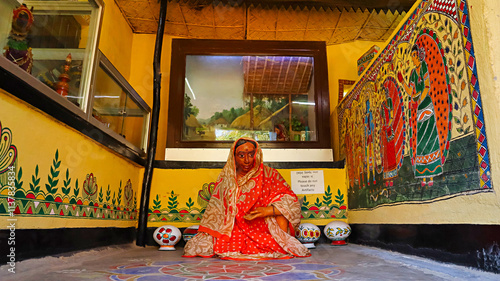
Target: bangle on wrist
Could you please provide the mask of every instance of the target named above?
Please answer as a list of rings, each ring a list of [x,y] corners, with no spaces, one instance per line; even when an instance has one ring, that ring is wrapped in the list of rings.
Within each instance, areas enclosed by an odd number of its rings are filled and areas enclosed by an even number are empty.
[[[273,216],[277,216],[275,214],[275,209],[274,205],[272,205],[273,209]]]

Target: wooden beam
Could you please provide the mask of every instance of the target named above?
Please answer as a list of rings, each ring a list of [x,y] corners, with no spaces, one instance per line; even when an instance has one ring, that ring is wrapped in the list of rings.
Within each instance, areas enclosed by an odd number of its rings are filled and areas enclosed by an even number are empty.
[[[281,59],[280,67],[279,71],[278,78],[275,89],[275,92],[278,92],[279,83],[283,67],[284,59],[285,61],[285,56],[282,56],[282,61]]]
[[[267,64],[268,60],[266,59],[269,57],[265,56],[264,59],[264,68],[262,70],[262,74],[260,84],[260,90],[263,90],[264,81],[266,69],[267,68]]]
[[[298,57],[297,65],[294,72],[291,85],[290,92],[292,92],[294,88],[295,78],[296,80],[297,73],[299,70],[300,65],[301,61],[301,58],[303,57]],[[299,93],[300,89],[300,84],[299,87],[297,89],[296,93]]]
[[[255,57],[255,61],[253,69],[253,74],[252,85],[250,91],[251,92],[255,91],[255,84],[257,73],[257,69],[258,61],[259,57],[257,56],[252,56]],[[250,78],[250,74],[248,77]]]
[[[215,16],[215,9],[214,5],[210,5],[210,6],[212,9],[212,14],[213,20],[212,18],[213,29],[214,35],[212,35],[216,38],[218,38],[217,35],[216,27]]]
[[[153,68],[154,68],[153,101],[151,116],[151,128],[149,132],[149,138],[147,150],[147,156],[142,185],[142,191],[141,195],[139,213],[137,234],[136,245],[145,247],[146,243],[147,225],[150,193],[154,167],[153,164],[156,153],[158,127],[160,111],[161,75],[161,57],[167,8],[168,0],[161,0],[161,4],[159,14],[158,27],[155,44]]]
[[[385,37],[388,32],[392,33],[391,28],[392,30],[394,29],[393,26],[399,24],[398,18],[402,15],[400,14],[396,11],[397,15],[396,14],[393,20],[389,26],[386,30],[386,31],[382,36],[377,39],[380,40],[384,40],[383,38]]]
[[[275,40],[278,40],[277,37],[278,28],[277,28],[279,17],[279,7],[277,7],[276,21],[275,24]]]
[[[282,88],[282,92],[285,92],[286,88],[285,90],[286,86],[286,82],[288,78],[289,73],[290,69],[291,61],[290,59],[288,62],[288,64],[284,80],[283,79],[284,83]]]
[[[306,24],[303,36],[303,40],[305,41],[306,36],[308,29],[308,25],[310,17],[311,11],[311,9],[309,9],[308,15],[307,17]]]
[[[374,9],[367,18],[363,24],[360,28],[358,32],[354,38],[353,40],[356,40],[359,36],[370,20],[375,13],[376,15],[376,11]]]
[[[301,79],[300,78],[299,90],[299,92],[302,85],[303,81],[303,80],[305,76],[305,74],[306,74],[310,64],[311,64],[311,58],[309,57],[307,57],[306,66],[304,67],[304,71],[303,71]]]
[[[247,31],[248,25],[248,10],[249,8],[245,3],[243,7],[245,11],[244,16],[244,40],[247,40],[248,30]]]
[[[326,42],[327,44],[330,43],[334,35],[341,18],[344,13],[345,9],[339,10],[340,12],[340,14],[334,27],[332,31],[332,33],[328,41]]]
[[[188,28],[186,20],[180,4],[181,3],[178,3],[179,11],[181,16],[183,20],[184,25],[186,29],[186,35],[189,39],[190,36],[189,35],[189,28]]]
[[[273,59],[271,64],[270,73],[266,89],[266,91],[269,91],[270,89],[273,76],[273,70],[275,63],[274,59]],[[266,56],[267,59],[269,59],[269,56]],[[275,56],[271,57],[274,58],[274,57]]]

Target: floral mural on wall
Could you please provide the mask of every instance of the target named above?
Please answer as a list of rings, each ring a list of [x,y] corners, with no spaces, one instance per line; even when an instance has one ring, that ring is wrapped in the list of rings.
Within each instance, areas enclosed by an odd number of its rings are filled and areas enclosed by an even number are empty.
[[[196,203],[190,196],[186,202],[179,203],[178,198],[178,194],[175,194],[173,190],[167,193],[168,200],[164,201],[161,194],[152,195],[150,205],[148,217],[148,222],[172,222],[199,223],[207,206],[216,182],[204,183],[198,193]],[[347,219],[347,208],[344,194],[338,189],[334,194],[329,185],[324,194],[319,196],[312,195],[314,199],[308,200],[307,196],[298,196],[302,203],[302,219],[324,219],[329,222],[332,219]]]
[[[421,201],[481,191],[492,191],[490,176],[489,160],[481,98],[470,28],[467,1],[463,0],[423,0],[395,35],[339,106],[339,124],[341,152],[345,158],[349,179],[348,196],[350,209],[370,208],[383,204],[411,201]]]
[[[18,152],[16,146],[12,144],[12,131],[8,128],[2,128],[0,123],[1,132],[0,153],[0,208],[0,215],[8,215],[21,216],[83,218],[122,220],[137,220],[137,196],[134,192],[129,178],[123,187],[121,179],[117,188],[111,187],[109,183],[106,188],[98,185],[97,178],[94,173],[90,172],[81,180],[71,175],[70,169],[62,170],[59,150],[55,151],[53,160],[43,164],[42,159],[35,167],[31,174],[23,169],[22,165],[17,160]],[[44,175],[40,173],[39,165],[45,165],[50,162],[50,169],[48,174]]]
[[[12,133],[10,129],[2,127],[2,123],[0,121],[0,176],[5,174],[11,166],[15,166],[14,164],[17,158],[17,150],[16,146],[12,144]]]

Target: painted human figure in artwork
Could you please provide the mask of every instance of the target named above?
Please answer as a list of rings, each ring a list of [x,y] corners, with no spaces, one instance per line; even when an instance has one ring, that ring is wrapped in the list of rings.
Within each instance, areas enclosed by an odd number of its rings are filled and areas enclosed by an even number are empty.
[[[432,178],[443,173],[443,167],[449,146],[449,88],[442,57],[432,37],[428,36],[421,36],[413,46],[411,50],[411,58],[414,65],[407,84],[400,73],[398,73],[398,80],[403,86],[406,92],[412,97],[409,105],[411,114],[410,121],[410,145],[411,161],[416,178],[422,178],[421,185],[433,186],[434,182]]]
[[[354,133],[351,122],[349,122],[349,120],[346,116],[345,121],[345,133],[344,142],[345,150],[346,164],[346,168],[348,172],[349,184],[350,188],[353,188],[355,183],[355,174],[356,174],[354,170],[355,167],[354,162],[353,141],[352,134]]]
[[[383,158],[383,176],[386,187],[393,186],[393,181],[397,176],[400,165],[401,166],[403,158],[404,127],[403,106],[401,94],[394,78],[390,77],[383,82],[383,89],[385,93],[385,100],[382,102],[381,107],[382,129],[381,138]]]
[[[391,116],[393,111],[393,107],[392,100],[388,99],[382,103],[381,107],[382,115],[381,113],[383,124],[381,137],[382,139],[383,163],[383,176],[386,186],[393,186],[393,178],[398,174],[392,174],[396,169],[395,151],[394,142],[394,134],[390,125],[392,122],[393,117]]]
[[[374,145],[374,141],[373,137],[374,129],[375,128],[373,115],[371,111],[370,102],[369,100],[366,101],[365,126],[365,161],[367,176],[367,185],[369,186],[371,181],[370,174],[373,173],[372,178],[374,184],[376,184],[375,173],[375,164]]]
[[[363,113],[358,106],[355,111],[354,110],[355,115],[354,119],[356,123],[353,127],[353,136],[354,134],[353,141],[354,164],[355,174],[355,184],[357,184],[360,190],[364,186],[365,178],[364,173],[365,175],[365,162],[364,139],[365,139],[363,126],[364,124],[364,120],[362,117]]]
[[[233,144],[226,164],[219,175],[218,179],[200,225],[198,234],[186,243],[184,257],[210,257],[217,256],[223,259],[244,260],[276,259],[311,256],[309,250],[295,238],[295,232],[300,224],[301,212],[300,205],[297,197],[278,171],[262,164],[262,151],[257,142],[248,138],[240,138]]]
[[[286,130],[284,125],[282,124],[276,124],[274,127],[274,131],[276,134],[276,140],[279,141],[288,141],[290,140],[287,133],[287,130]]]

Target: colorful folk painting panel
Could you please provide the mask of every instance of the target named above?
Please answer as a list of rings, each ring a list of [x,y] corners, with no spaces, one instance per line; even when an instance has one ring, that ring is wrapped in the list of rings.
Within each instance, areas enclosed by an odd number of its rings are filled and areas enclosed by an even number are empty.
[[[357,60],[358,75],[361,75],[370,63],[380,50],[380,47],[374,45],[365,53]]]
[[[74,165],[67,165],[68,159],[72,159],[65,153],[60,153],[60,149],[54,148],[53,157],[48,159],[41,157],[28,157],[39,148],[31,142],[29,138],[21,137],[28,132],[23,129],[19,130],[8,128],[9,122],[0,122],[0,216],[7,216],[14,221],[21,217],[36,217],[76,219],[109,220],[127,221],[132,223],[137,220],[137,192],[133,187],[133,180],[129,178],[122,179],[118,178],[110,184],[97,179],[99,175],[103,175],[106,171],[85,171]],[[67,148],[63,142],[62,147]]]
[[[196,201],[189,197],[187,201],[183,202],[179,202],[179,195],[172,190],[166,196],[159,194],[153,195],[151,198],[148,216],[148,222],[152,223],[195,224],[200,222],[210,199],[215,186],[215,182],[204,183],[198,192]],[[313,221],[319,221],[321,225],[321,220],[325,220],[324,225],[332,220],[337,219],[347,219],[347,201],[344,193],[338,188],[335,192],[328,184],[323,195],[298,195],[301,205],[302,222]]]
[[[107,188],[97,184],[97,176],[92,172],[87,174],[84,179],[75,178],[69,169],[62,171],[59,150],[56,150],[48,175],[42,175],[38,164],[31,174],[15,161],[11,163],[6,171],[0,174],[0,215],[6,215],[13,217],[33,216],[38,217],[52,217],[123,220],[135,221],[137,217],[137,195],[134,191],[130,179],[124,181],[120,180],[118,188],[112,187],[108,184]]]
[[[424,201],[474,192],[492,191],[488,152],[481,98],[470,28],[467,0],[423,0],[356,84],[350,94],[340,103],[338,112],[341,155],[345,155],[349,181],[348,196],[350,209],[372,208],[382,204],[390,204],[412,201]]]

